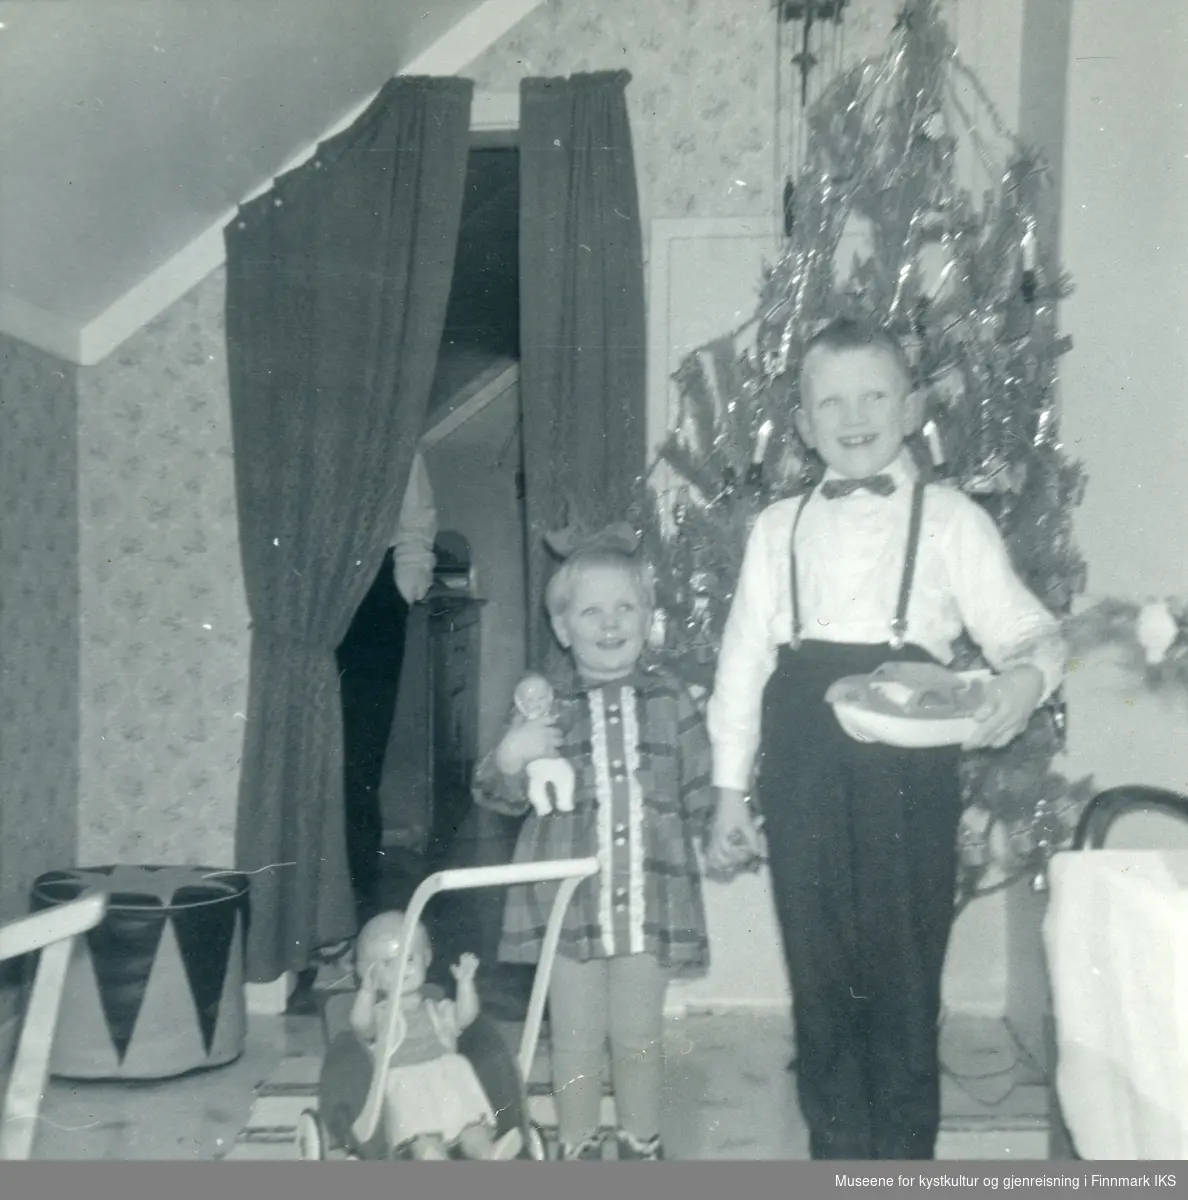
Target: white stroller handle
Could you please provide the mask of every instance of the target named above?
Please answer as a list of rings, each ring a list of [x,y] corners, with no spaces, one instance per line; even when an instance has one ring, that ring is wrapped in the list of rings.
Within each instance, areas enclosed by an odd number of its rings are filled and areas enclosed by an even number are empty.
[[[416,888],[405,912],[405,929],[414,931],[429,900],[440,892],[559,881],[560,885],[548,919],[527,1013],[519,1057],[520,1079],[526,1083],[535,1055],[546,997],[564,916],[579,883],[600,871],[598,858],[588,858],[446,870],[429,876]],[[374,1136],[382,1113],[388,1064],[402,1041],[399,999],[413,938],[408,935],[400,947],[387,1020],[379,1043],[383,1049],[375,1055],[371,1083],[363,1108],[351,1129],[358,1145],[364,1145]]]

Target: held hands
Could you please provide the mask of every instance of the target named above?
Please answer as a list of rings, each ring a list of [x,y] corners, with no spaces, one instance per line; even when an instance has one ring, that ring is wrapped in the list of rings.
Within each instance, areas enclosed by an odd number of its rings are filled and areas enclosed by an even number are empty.
[[[742,791],[718,788],[716,809],[706,849],[706,865],[711,871],[727,873],[746,865],[760,855],[759,833]]]
[[[965,750],[1003,747],[1016,738],[1026,727],[1043,694],[1044,682],[1041,672],[1033,666],[1024,665],[1006,671],[992,680],[988,686],[986,701],[975,714],[976,729],[963,745]]]

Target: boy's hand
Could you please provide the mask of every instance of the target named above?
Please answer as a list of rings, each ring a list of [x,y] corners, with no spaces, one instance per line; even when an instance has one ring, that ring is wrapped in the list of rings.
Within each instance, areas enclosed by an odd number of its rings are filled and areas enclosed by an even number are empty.
[[[706,851],[706,865],[710,870],[727,872],[752,860],[760,853],[759,836],[743,792],[734,789],[718,788],[717,793],[717,804]]]
[[[532,720],[519,720],[514,723],[496,749],[496,765],[500,772],[507,776],[516,776],[523,770],[527,763],[540,758],[556,757],[561,743],[561,734],[554,714]]]
[[[1009,670],[993,679],[988,686],[986,701],[975,714],[976,729],[963,745],[966,750],[1003,747],[1016,738],[1025,729],[1043,694],[1044,682],[1041,672],[1033,666],[1023,665]]]
[[[468,983],[474,981],[479,965],[479,959],[472,953],[464,953],[460,958],[457,964],[451,967],[451,973],[458,983]]]

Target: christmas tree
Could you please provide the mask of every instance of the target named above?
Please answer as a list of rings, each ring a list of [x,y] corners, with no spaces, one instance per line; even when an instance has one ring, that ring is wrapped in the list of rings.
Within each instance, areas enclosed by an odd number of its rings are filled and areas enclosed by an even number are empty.
[[[1057,429],[1057,361],[1071,346],[1058,332],[1055,308],[1069,288],[1040,235],[1047,180],[1042,158],[1009,134],[974,74],[962,63],[932,0],[912,0],[899,16],[888,52],[839,74],[810,111],[804,165],[789,190],[787,239],[781,257],[764,272],[756,315],[746,326],[689,355],[675,376],[681,399],[679,417],[660,453],[673,485],[644,487],[640,523],[657,569],[662,653],[689,681],[707,688],[750,526],[760,507],[816,483],[823,465],[799,442],[791,417],[797,405],[797,368],[804,343],[829,319],[848,314],[875,320],[898,335],[908,350],[927,409],[925,424],[910,448],[923,471],[959,487],[986,507],[1003,533],[1020,575],[1054,612],[1064,616],[1084,583],[1084,565],[1072,541],[1071,519],[1084,487],[1082,469],[1062,452]],[[1004,750],[969,754],[963,768],[967,808],[963,826],[959,902],[1025,876],[1039,879],[1049,854],[1066,840],[1089,791],[1089,780],[1071,786],[1052,766],[1063,746],[1064,716],[1059,698],[1037,713],[1026,733]],[[962,148],[973,151],[988,180],[980,198],[958,180]],[[958,668],[982,665],[972,643],[959,646]]]

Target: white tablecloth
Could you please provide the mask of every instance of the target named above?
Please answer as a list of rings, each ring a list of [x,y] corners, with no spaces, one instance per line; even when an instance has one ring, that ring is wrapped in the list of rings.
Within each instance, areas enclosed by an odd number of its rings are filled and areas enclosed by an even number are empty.
[[[1057,1026],[1057,1088],[1065,1120],[1081,1158],[1088,1159],[1176,1160],[1188,1158],[1188,852],[1105,850],[1062,853],[1052,861],[1050,903],[1044,930]]]

